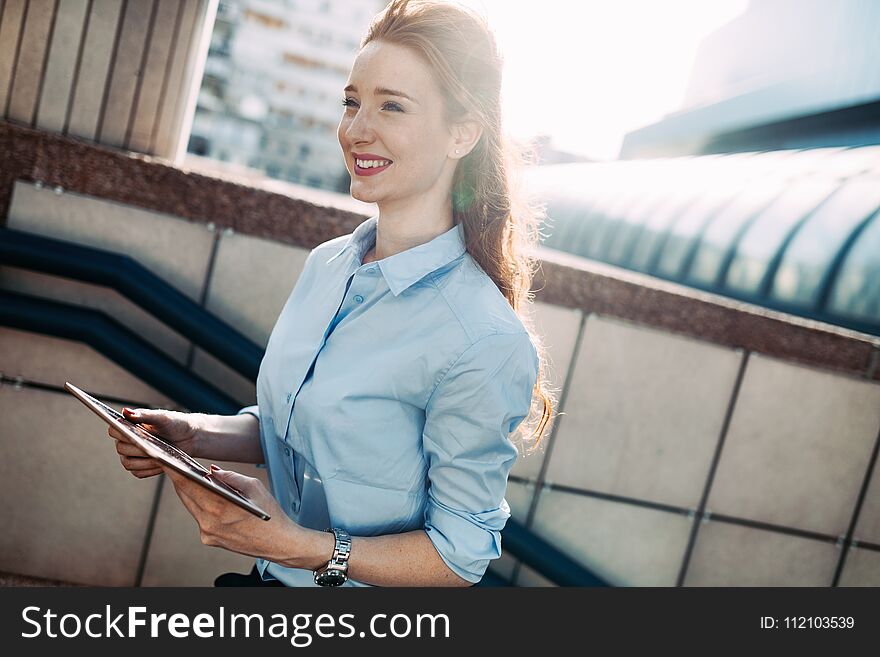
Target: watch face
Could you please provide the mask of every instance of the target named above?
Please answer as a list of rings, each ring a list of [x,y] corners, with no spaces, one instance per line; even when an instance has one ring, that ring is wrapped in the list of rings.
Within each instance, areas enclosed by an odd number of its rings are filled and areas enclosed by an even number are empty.
[[[319,574],[317,580],[320,585],[325,586],[338,586],[344,583],[348,577],[342,572],[335,569],[329,569]]]

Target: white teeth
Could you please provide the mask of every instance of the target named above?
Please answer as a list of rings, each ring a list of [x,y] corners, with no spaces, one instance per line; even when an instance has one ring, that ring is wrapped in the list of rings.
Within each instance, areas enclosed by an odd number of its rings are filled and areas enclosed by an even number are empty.
[[[364,160],[356,159],[357,165],[362,168],[371,168],[383,166],[391,163],[391,161],[385,160]]]

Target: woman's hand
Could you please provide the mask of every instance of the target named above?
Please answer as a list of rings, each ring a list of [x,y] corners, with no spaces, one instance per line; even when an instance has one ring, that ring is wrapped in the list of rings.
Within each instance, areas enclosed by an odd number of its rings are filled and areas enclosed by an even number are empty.
[[[202,544],[214,547],[219,547],[253,557],[260,557],[282,563],[296,551],[297,538],[307,532],[288,517],[259,479],[246,476],[236,472],[223,470],[212,464],[211,471],[213,476],[237,489],[271,516],[270,520],[264,521],[167,466],[161,466],[172,483],[183,504],[198,523]]]
[[[194,455],[196,437],[201,427],[202,414],[163,410],[137,409],[123,408],[123,416],[134,423],[142,425],[144,429],[172,444],[191,455]],[[109,425],[107,434],[116,440],[116,449],[123,467],[137,478],[145,478],[161,474],[162,469],[157,461],[149,456],[115,428]]]

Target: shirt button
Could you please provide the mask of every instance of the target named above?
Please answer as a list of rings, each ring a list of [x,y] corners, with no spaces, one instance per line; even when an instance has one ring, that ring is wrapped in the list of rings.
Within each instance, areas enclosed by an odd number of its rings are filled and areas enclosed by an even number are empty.
[[[359,295],[356,295],[354,298],[356,302],[360,303],[364,300],[363,296]]]
[[[290,402],[292,397],[292,393],[288,393],[286,397],[286,402],[288,403]]]
[[[285,455],[289,456],[290,454],[290,450],[289,448],[285,448]]]

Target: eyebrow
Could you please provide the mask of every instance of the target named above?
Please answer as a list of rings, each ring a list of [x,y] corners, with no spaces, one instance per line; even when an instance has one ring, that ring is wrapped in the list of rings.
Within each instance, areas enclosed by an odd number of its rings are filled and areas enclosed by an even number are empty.
[[[401,91],[382,87],[377,87],[373,90],[375,95],[387,95],[401,97],[418,104],[418,101]],[[351,84],[345,87],[344,91],[352,91],[357,93],[357,88]]]

